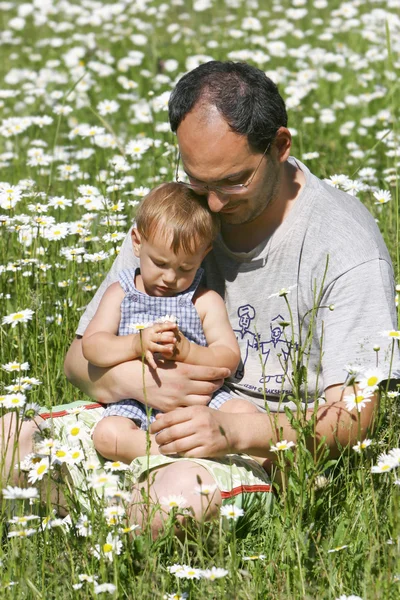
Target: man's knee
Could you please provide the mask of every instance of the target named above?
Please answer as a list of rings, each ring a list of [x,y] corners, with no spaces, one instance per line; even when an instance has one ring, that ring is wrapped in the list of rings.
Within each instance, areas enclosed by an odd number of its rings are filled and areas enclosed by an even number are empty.
[[[172,496],[181,496],[184,500],[182,511],[178,511],[176,533],[180,536],[185,529],[189,517],[193,517],[198,522],[210,521],[217,516],[222,501],[220,492],[215,486],[215,480],[207,470],[196,463],[188,461],[178,461],[149,473],[149,481],[144,482],[134,494],[132,500],[131,518],[143,528],[150,518],[153,538],[157,538],[165,529],[165,524],[168,519],[171,508],[168,504],[169,500],[173,500]],[[198,489],[200,485],[209,486],[212,491],[207,495],[199,493]],[[144,498],[148,492],[147,505]],[[181,514],[187,511],[187,515]]]

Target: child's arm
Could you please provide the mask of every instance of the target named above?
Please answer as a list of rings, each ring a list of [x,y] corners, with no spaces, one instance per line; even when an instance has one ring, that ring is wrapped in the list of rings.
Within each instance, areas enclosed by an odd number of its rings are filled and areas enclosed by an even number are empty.
[[[94,365],[101,367],[110,367],[140,357],[142,353],[142,346],[147,360],[153,368],[158,368],[153,357],[153,352],[158,352],[167,357],[172,355],[176,339],[175,334],[176,325],[172,323],[161,323],[142,330],[142,334],[137,333],[121,336],[117,336],[121,314],[120,307],[125,293],[117,281],[109,287],[104,294],[95,315],[84,333],[82,341],[82,348],[85,358]]]
[[[209,290],[201,290],[195,300],[195,305],[201,318],[204,332],[208,346],[204,347],[191,342],[185,338],[181,332],[178,332],[175,354],[172,359],[182,362],[206,366],[225,367],[229,368],[231,371],[235,371],[240,360],[240,350],[234,333],[230,324],[223,299],[216,292]]]

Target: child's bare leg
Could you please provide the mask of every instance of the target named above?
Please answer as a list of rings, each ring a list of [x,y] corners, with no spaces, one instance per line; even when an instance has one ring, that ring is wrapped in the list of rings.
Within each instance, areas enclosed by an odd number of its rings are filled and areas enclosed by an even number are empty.
[[[252,413],[259,412],[255,405],[248,401],[237,398],[233,398],[227,401],[218,409],[222,412],[237,413]]]
[[[93,440],[96,450],[105,458],[112,460],[119,460],[128,464],[133,460],[139,456],[144,456],[148,453],[147,446],[147,436],[146,432],[142,430],[129,418],[120,416],[111,416],[104,418],[97,424],[93,433]],[[160,454],[154,435],[150,435],[150,454]]]

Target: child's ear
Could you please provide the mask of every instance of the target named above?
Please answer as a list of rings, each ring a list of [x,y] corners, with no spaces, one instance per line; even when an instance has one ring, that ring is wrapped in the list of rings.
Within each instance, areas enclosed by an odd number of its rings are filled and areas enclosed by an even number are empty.
[[[131,234],[133,247],[134,255],[139,258],[140,257],[141,239],[140,235],[137,229],[136,228],[132,228],[132,230]]]
[[[204,252],[202,260],[204,260],[204,259],[207,255],[212,249],[212,245],[210,244]]]

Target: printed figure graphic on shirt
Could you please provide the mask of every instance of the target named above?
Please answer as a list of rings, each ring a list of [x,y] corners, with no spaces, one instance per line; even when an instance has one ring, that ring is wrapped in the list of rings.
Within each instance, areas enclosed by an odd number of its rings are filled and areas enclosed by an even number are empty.
[[[256,350],[259,348],[259,336],[254,332],[250,331],[251,324],[255,317],[255,309],[249,304],[239,306],[237,313],[239,320],[239,329],[233,329],[234,332],[238,341],[241,353],[241,360],[235,375],[235,379],[241,379],[244,374],[245,365],[249,354],[249,348]]]
[[[263,371],[264,375],[259,379],[260,383],[269,383],[271,380],[276,382],[276,384],[282,384],[284,374],[286,370],[286,366],[289,356],[291,346],[291,342],[285,339],[283,327],[278,324],[285,320],[279,313],[271,322],[270,325],[271,337],[269,340],[260,342],[260,346],[261,354],[266,357],[263,362]],[[275,363],[281,365],[281,373],[267,374],[267,362],[272,355],[276,356]]]

